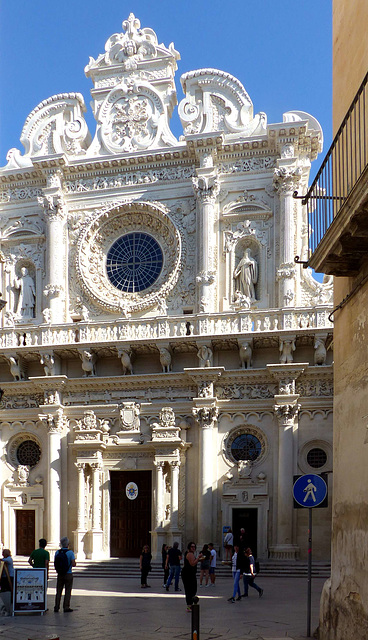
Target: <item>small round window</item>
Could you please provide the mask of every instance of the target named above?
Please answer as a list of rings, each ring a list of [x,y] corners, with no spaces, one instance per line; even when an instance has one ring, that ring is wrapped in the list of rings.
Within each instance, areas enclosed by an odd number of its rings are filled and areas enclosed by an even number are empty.
[[[317,469],[324,467],[327,461],[327,453],[323,449],[315,447],[309,450],[307,454],[307,461],[310,467]]]
[[[38,444],[32,440],[25,440],[19,445],[16,451],[16,457],[19,464],[27,466],[32,467],[36,466],[40,460],[41,456],[41,450]]]
[[[262,446],[260,440],[256,436],[249,433],[244,433],[244,434],[237,436],[233,441],[231,445],[231,453],[233,457],[236,461],[255,461],[260,455],[262,451]]]
[[[134,232],[125,235],[116,240],[109,250],[107,256],[106,268],[108,277],[111,283],[118,289],[124,292],[129,293],[144,291],[156,282],[161,272],[163,264],[163,252],[158,242],[153,237],[146,233],[140,232]]]

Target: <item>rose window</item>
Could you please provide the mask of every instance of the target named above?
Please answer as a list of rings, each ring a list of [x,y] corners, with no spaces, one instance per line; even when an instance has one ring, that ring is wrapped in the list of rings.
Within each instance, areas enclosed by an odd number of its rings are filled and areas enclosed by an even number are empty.
[[[36,466],[40,460],[41,454],[41,450],[38,444],[32,440],[26,440],[20,443],[16,451],[16,457],[19,464],[27,466],[32,467]]]
[[[257,459],[260,455],[262,450],[262,446],[260,440],[256,436],[249,433],[244,434],[240,435],[234,439],[231,445],[231,451],[233,458],[237,461],[243,460],[246,461],[253,461]]]
[[[106,264],[107,274],[110,281],[116,288],[124,292],[131,293],[140,292],[145,290],[155,283],[161,272],[163,264],[163,253],[159,244],[153,237],[146,233],[140,232],[133,232],[125,235],[117,239],[108,251]]]

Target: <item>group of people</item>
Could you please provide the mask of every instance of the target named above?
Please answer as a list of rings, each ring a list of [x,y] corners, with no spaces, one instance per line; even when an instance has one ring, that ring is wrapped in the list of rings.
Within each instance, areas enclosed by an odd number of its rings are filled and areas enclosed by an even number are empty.
[[[68,613],[74,611],[70,607],[71,596],[73,580],[72,568],[76,566],[75,556],[73,551],[69,547],[69,540],[66,536],[60,539],[60,549],[56,551],[54,558],[54,564],[57,574],[56,594],[54,608],[55,613],[59,613],[63,589],[65,589],[63,605],[63,612]],[[7,604],[5,615],[11,615],[11,599],[13,590],[14,570],[13,561],[10,549],[3,549],[3,556],[0,562],[4,562],[5,572],[3,569],[0,579],[0,588],[3,602]],[[29,557],[28,562],[32,568],[39,569],[46,569],[46,575],[48,580],[49,574],[50,553],[46,550],[47,543],[46,539],[42,538],[39,541],[39,547],[33,551]],[[7,598],[3,598],[5,593],[9,593],[10,597],[8,602]]]
[[[164,581],[163,585],[168,593],[171,585],[174,581],[174,586],[175,592],[180,592],[179,582],[180,576],[183,583],[187,607],[187,611],[191,611],[193,600],[197,592],[197,566],[200,562],[200,586],[203,586],[203,579],[205,579],[205,586],[215,586],[216,576],[216,564],[217,554],[215,549],[213,543],[205,544],[200,553],[196,556],[196,545],[193,541],[187,545],[187,549],[184,554],[179,548],[179,544],[176,540],[171,547],[165,544],[162,547],[162,566],[164,573]],[[148,574],[151,569],[151,564],[152,556],[148,545],[144,545],[140,556],[141,588],[148,588],[147,579]],[[181,562],[184,557],[183,568]]]
[[[254,580],[256,575],[255,566],[255,561],[250,548],[243,549],[238,545],[234,545],[234,552],[232,558],[232,573],[234,580],[233,595],[227,600],[234,604],[236,600],[239,601],[243,598],[248,596],[249,587],[255,588],[261,598],[263,595],[263,589],[258,586]],[[244,593],[241,595],[240,582],[243,578]]]

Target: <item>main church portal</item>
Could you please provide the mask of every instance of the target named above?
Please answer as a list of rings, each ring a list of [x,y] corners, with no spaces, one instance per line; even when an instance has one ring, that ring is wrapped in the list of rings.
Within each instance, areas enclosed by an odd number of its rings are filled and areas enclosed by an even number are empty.
[[[151,471],[110,471],[111,489],[111,506],[110,553],[112,557],[138,557],[144,544],[151,544],[150,536],[151,526],[151,507],[152,485]],[[137,490],[131,492],[131,498],[127,494],[128,484],[131,489],[136,484]],[[133,497],[136,492],[137,496]]]

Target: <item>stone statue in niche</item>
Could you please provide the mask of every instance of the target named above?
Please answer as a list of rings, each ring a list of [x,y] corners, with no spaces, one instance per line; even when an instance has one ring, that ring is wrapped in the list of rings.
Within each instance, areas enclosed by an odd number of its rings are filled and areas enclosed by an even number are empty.
[[[82,368],[84,372],[83,377],[92,376],[96,376],[96,370],[95,366],[97,358],[94,353],[90,351],[85,350],[80,354],[82,361]]]
[[[296,348],[295,344],[295,340],[285,340],[280,342],[280,346],[279,349],[281,355],[280,356],[280,363],[283,364],[288,364],[293,362],[293,352],[294,352]]]
[[[252,302],[256,301],[255,286],[258,280],[258,266],[257,262],[250,254],[250,248],[245,249],[243,257],[235,268],[233,273],[235,294],[244,296]]]
[[[21,275],[18,279],[17,276],[14,281],[14,286],[19,292],[19,296],[16,311],[16,315],[18,319],[29,319],[34,317],[34,311],[36,296],[35,286],[33,278],[30,276],[26,267],[21,267]]]
[[[240,343],[239,351],[239,355],[241,364],[241,368],[245,369],[246,368],[248,369],[252,367],[252,354],[253,352],[251,343],[247,341]]]
[[[316,338],[314,344],[314,364],[317,365],[325,365],[326,363],[327,351],[326,352],[325,341],[321,338]]]
[[[132,375],[133,373],[133,368],[131,360],[131,351],[122,349],[119,353],[123,369],[123,375]]]
[[[205,345],[203,345],[198,349],[197,354],[199,361],[199,365],[201,368],[210,367],[212,366],[213,358],[213,353],[211,348]]]
[[[162,372],[167,373],[171,371],[171,366],[172,360],[170,352],[167,348],[163,347],[159,349],[160,359],[160,363],[162,367]]]

